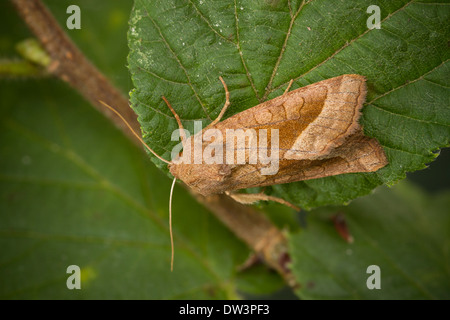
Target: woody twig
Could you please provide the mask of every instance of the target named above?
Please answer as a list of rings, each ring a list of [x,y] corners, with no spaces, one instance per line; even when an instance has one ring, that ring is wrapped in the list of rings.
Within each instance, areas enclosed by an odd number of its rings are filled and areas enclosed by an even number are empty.
[[[51,61],[47,66],[48,72],[68,83],[96,108],[110,119],[131,139],[137,144],[141,144],[129,131],[119,117],[104,106],[98,101],[101,100],[110,105],[114,105],[116,108],[132,126],[136,132],[140,132],[140,127],[136,115],[129,106],[127,100],[120,91],[115,88],[109,81],[83,54],[70,39],[62,29],[54,17],[40,0],[11,0],[18,13],[41,44],[50,57]]]
[[[140,127],[135,114],[129,106],[127,100],[119,90],[113,86],[105,76],[88,60],[63,31],[56,20],[40,0],[11,0],[17,11],[52,59],[47,69],[50,73],[68,83],[96,108],[104,114],[134,142],[141,145],[118,116],[98,101],[102,101],[114,106],[119,113],[123,115],[126,120],[136,132],[140,132]],[[238,203],[225,195],[218,195],[205,197],[191,191],[196,199],[205,206],[239,238],[245,242],[267,265],[279,272],[290,286],[295,287],[296,283],[287,265],[289,261],[286,239],[281,231],[276,227],[263,215],[251,207]]]
[[[206,197],[190,190],[191,194],[201,203],[206,207],[225,225],[239,238],[247,244],[256,254],[263,261],[270,267],[278,272],[285,280],[288,285],[295,289],[297,284],[289,268],[290,258],[286,238],[282,232],[260,212],[249,206],[237,202],[225,194],[208,196]]]

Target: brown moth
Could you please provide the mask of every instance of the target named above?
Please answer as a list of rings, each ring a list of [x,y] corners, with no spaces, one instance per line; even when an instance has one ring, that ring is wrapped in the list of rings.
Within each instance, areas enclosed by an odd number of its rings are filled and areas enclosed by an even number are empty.
[[[216,121],[202,131],[191,137],[183,144],[191,147],[189,163],[169,163],[169,169],[173,176],[181,180],[198,193],[206,196],[245,188],[265,186],[318,178],[347,173],[376,171],[388,163],[382,148],[376,139],[364,136],[362,128],[358,122],[366,94],[366,85],[364,76],[352,74],[346,74],[291,91],[239,113],[221,122]],[[227,163],[225,153],[220,164],[194,163],[194,141],[197,137],[201,141],[202,153],[213,144],[226,146],[225,150],[238,149],[238,138],[245,139],[245,164],[236,164],[237,151],[234,156],[234,163]],[[260,129],[267,129],[267,149],[271,149],[270,129],[277,129],[279,133],[279,146],[278,150],[279,166],[277,173],[262,175],[261,170],[269,166],[258,161],[252,164],[249,160],[251,152],[257,149]],[[227,141],[228,136],[225,132],[230,129],[254,129],[257,136],[233,137],[233,141]],[[212,142],[202,137],[208,129],[220,130],[219,138]],[[251,146],[251,137],[257,142]],[[224,109],[229,105],[227,100]]]
[[[358,122],[367,91],[364,77],[356,74],[347,74],[322,81],[288,92],[290,84],[283,95],[248,109],[220,122],[229,104],[229,92],[225,83],[220,77],[225,90],[226,102],[217,119],[200,132],[188,138],[181,134],[183,152],[177,158],[170,162],[157,155],[130,126],[116,110],[101,102],[120,116],[140,141],[157,157],[168,164],[169,169],[174,178],[170,194],[169,207],[170,233],[172,248],[171,270],[174,256],[171,217],[171,206],[173,190],[177,178],[195,191],[206,196],[214,194],[226,193],[239,202],[249,204],[258,200],[275,201],[299,209],[283,199],[263,194],[237,194],[230,191],[241,189],[287,183],[348,173],[377,171],[388,163],[382,148],[376,139],[365,136]],[[269,151],[276,154],[276,171],[269,168],[272,164],[253,156]],[[200,154],[209,154],[216,162],[211,162],[195,159],[200,149]],[[162,97],[174,115],[179,127],[183,129],[180,118],[165,97]],[[280,139],[274,149],[272,137],[274,131]],[[244,150],[242,159],[238,159],[238,150]],[[222,154],[214,154],[216,150],[225,149]],[[235,131],[233,136],[226,135],[229,130]],[[261,140],[266,143],[261,147]],[[229,157],[229,151],[233,151]]]

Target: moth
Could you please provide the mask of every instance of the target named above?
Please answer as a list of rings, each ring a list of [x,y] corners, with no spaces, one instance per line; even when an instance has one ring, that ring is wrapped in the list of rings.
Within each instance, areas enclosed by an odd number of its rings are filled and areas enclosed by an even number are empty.
[[[269,134],[273,128],[279,131],[279,168],[275,174],[262,174],[261,170],[270,166],[261,162],[249,163],[250,153],[252,147],[250,142],[245,143],[245,164],[226,163],[225,156],[221,164],[194,163],[193,157],[195,136],[190,137],[191,161],[169,164],[169,169],[173,176],[181,180],[198,193],[206,196],[240,189],[265,186],[318,178],[347,173],[376,171],[387,164],[384,152],[376,139],[364,136],[362,128],[358,122],[366,95],[366,85],[364,76],[352,74],[346,74],[297,89],[234,115],[224,121],[218,122],[229,104],[228,93],[224,108],[218,118],[209,126],[196,135],[204,135],[205,131],[212,129],[220,131],[223,139],[213,143],[226,145],[226,149],[239,149],[237,140],[228,142],[226,131],[232,129],[238,130],[251,129],[258,133],[262,129]],[[202,140],[202,151],[211,146],[211,141]],[[267,149],[271,149],[271,139],[267,138]],[[262,137],[256,135],[256,140]],[[225,91],[228,91],[224,82]]]
[[[162,158],[147,146],[150,151],[161,160],[167,163],[169,170],[174,177],[170,198],[171,203],[173,189],[176,179],[182,180],[188,187],[205,196],[226,193],[242,203],[251,203],[258,200],[273,200],[289,205],[285,200],[263,194],[249,194],[233,193],[232,191],[246,188],[267,186],[349,173],[377,171],[388,163],[385,153],[377,140],[364,135],[359,120],[367,91],[365,77],[355,74],[346,74],[318,82],[289,92],[291,81],[284,94],[220,121],[230,104],[230,95],[226,84],[220,76],[225,92],[225,103],[218,117],[207,127],[196,134],[189,137],[185,134],[181,135],[183,150],[176,159],[169,161]],[[267,154],[276,152],[276,170],[269,169],[273,164],[254,156],[263,151]],[[162,97],[173,114],[182,133],[183,127],[179,117],[166,98]],[[200,149],[201,155],[208,154],[216,161],[196,161],[195,157]],[[279,137],[274,149],[274,131]],[[226,151],[218,155],[213,153],[219,148]],[[227,133],[233,129],[235,134],[231,138]],[[232,156],[228,156],[229,149],[235,151]],[[171,205],[168,206],[171,220]],[[138,138],[145,145],[140,136],[136,134]],[[239,160],[237,151],[241,151]]]

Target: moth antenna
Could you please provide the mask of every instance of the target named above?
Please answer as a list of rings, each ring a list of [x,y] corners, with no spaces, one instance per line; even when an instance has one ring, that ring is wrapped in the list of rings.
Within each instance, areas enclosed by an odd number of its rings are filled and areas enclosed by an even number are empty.
[[[176,178],[174,178],[171,188],[169,200],[169,228],[171,244],[171,272],[173,271],[174,257],[174,243],[173,239],[172,222],[172,200],[173,192],[176,180]]]
[[[110,110],[120,117],[120,118],[127,126],[133,134],[148,150],[160,160],[168,164],[172,164],[171,163],[160,156],[147,145],[140,136],[135,132],[131,126],[123,116],[116,110],[104,102],[100,100],[98,100],[98,101]]]
[[[168,107],[174,116],[178,124],[179,128],[181,131],[181,135],[180,135],[183,147],[184,149],[185,143],[185,139],[186,139],[184,131],[184,128],[182,124],[179,116],[175,111],[169,102],[165,97],[166,96],[162,96],[162,98],[165,102]]]
[[[283,94],[283,95],[287,94],[291,87],[293,83],[294,79],[291,79],[288,85]]]

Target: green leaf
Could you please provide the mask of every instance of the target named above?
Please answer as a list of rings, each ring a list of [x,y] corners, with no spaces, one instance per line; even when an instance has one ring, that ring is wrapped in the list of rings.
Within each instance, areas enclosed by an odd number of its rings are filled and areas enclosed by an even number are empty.
[[[0,130],[0,299],[118,299],[237,298],[237,265],[244,263],[249,250],[202,207],[182,188],[175,187],[173,209],[173,222],[175,241],[175,257],[174,272],[170,272],[170,245],[168,221],[168,210],[170,182],[149,160],[146,154],[132,144],[106,119],[85,102],[73,89],[56,79],[43,79],[39,81],[10,81],[0,83]],[[124,2],[102,2],[102,16],[95,10],[88,10],[91,1],[79,2],[82,12],[82,32],[73,37],[85,47],[87,39],[95,44],[87,54],[95,61],[97,48],[107,52],[119,62],[108,66],[113,78],[126,85],[128,81],[121,81],[126,62],[126,19],[109,35],[96,34],[111,18]],[[81,266],[81,290],[70,290],[66,287],[67,267],[71,265]],[[15,15],[11,8],[1,3],[0,13],[8,22],[8,27],[1,30],[20,30],[22,23]],[[57,1],[50,9],[64,22],[66,2]],[[30,35],[24,32],[16,36],[11,33],[3,36],[11,45]],[[123,48],[115,51],[113,42],[106,41],[111,37],[119,38],[122,34]],[[115,55],[122,50],[122,60]],[[105,39],[105,49],[99,39]]]
[[[257,266],[253,266],[249,269],[242,273],[237,277],[237,286],[238,290],[244,294],[252,296],[258,298],[264,295],[274,294],[277,291],[281,290],[285,285],[282,279],[272,270],[268,270],[264,265],[259,265]]]
[[[224,102],[224,91],[218,77],[223,76],[230,90],[231,104],[227,117],[282,94],[290,79],[294,79],[293,89],[346,73],[356,73],[366,76],[369,90],[361,121],[367,135],[379,139],[387,155],[390,164],[375,173],[349,174],[283,185],[273,186],[273,193],[306,208],[329,204],[341,204],[367,193],[380,184],[392,184],[405,177],[405,173],[425,168],[437,155],[433,152],[449,144],[450,131],[448,41],[450,34],[448,23],[450,16],[450,5],[445,1],[360,1],[289,1],[270,1],[136,0],[130,21],[129,38],[129,66],[135,88],[131,94],[132,105],[139,117],[146,142],[168,160],[171,149],[177,143],[170,140],[171,133],[179,127],[161,97],[166,96],[180,116],[185,127],[192,133],[194,120],[201,120],[205,126],[219,114]],[[370,5],[378,5],[381,10],[381,29],[368,30],[366,22],[370,15],[366,11]],[[153,159],[162,168],[166,168],[162,162]]]
[[[293,261],[292,268],[300,286],[296,293],[303,299],[450,299],[450,269],[450,217],[447,212],[450,205],[450,192],[431,197],[422,193],[408,184],[402,183],[391,189],[384,187],[379,189],[372,195],[354,201],[349,206],[315,210],[311,212],[308,226],[306,230],[290,236],[290,244]],[[339,236],[329,216],[338,212],[344,213],[350,233],[354,238],[354,242],[350,245]],[[367,274],[367,268],[372,265],[379,265],[381,289],[368,289],[366,282],[373,272]]]

